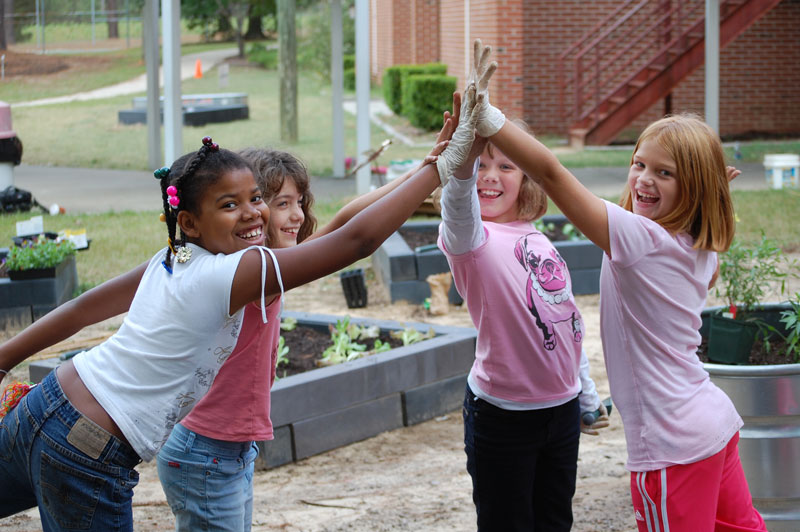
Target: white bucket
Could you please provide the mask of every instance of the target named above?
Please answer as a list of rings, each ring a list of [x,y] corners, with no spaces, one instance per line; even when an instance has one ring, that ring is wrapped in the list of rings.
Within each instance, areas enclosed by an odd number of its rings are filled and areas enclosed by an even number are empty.
[[[800,155],[794,154],[767,154],[764,156],[765,178],[770,187],[777,189],[784,188],[796,188],[800,187]]]

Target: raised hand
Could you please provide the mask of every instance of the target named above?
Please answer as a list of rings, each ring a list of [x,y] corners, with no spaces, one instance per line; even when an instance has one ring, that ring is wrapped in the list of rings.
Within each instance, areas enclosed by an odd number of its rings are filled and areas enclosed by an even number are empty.
[[[498,65],[495,61],[489,62],[489,58],[491,54],[491,47],[482,45],[480,39],[475,39],[473,49],[473,69],[470,75],[470,81],[476,85],[477,94],[482,96],[476,111],[478,118],[476,124],[477,134],[483,137],[490,137],[501,129],[506,119],[503,113],[497,108],[490,104],[488,89],[489,82]]]
[[[475,137],[475,125],[478,118],[475,109],[482,97],[478,97],[476,85],[471,81],[466,88],[460,109],[455,116],[450,118],[457,122],[457,126],[448,145],[435,161],[442,185],[445,186],[451,174],[467,160]]]

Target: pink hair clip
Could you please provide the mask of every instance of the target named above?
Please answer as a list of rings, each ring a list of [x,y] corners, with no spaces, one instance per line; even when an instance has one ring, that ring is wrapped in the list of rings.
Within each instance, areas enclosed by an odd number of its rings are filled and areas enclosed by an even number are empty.
[[[168,202],[173,209],[177,209],[180,201],[177,195],[177,190],[175,186],[170,185],[166,190],[168,197]]]

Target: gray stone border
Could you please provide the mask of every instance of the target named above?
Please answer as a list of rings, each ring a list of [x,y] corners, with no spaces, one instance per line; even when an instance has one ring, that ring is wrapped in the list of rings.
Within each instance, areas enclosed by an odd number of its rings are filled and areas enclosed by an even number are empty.
[[[391,301],[406,300],[413,303],[421,303],[432,294],[426,279],[429,275],[449,271],[449,266],[443,253],[438,249],[423,251],[412,250],[398,232],[394,232],[372,255],[373,268],[381,281],[388,289]],[[572,282],[573,294],[578,295],[599,293],[599,280],[603,251],[589,240],[553,242],[556,248],[568,265]],[[441,221],[414,221],[403,224],[402,229],[416,229],[422,231],[437,230]],[[562,215],[549,215],[542,218],[546,222],[564,223],[567,219]],[[460,304],[462,300],[452,284],[449,298],[451,303]]]

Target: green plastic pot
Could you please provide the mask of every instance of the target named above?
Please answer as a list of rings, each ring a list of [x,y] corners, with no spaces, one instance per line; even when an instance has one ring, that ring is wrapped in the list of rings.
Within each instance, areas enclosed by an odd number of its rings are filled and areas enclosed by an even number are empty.
[[[710,316],[708,339],[708,350],[707,354],[710,361],[718,363],[739,365],[748,363],[753,344],[759,329],[757,325],[751,321],[731,319],[717,314]]]

